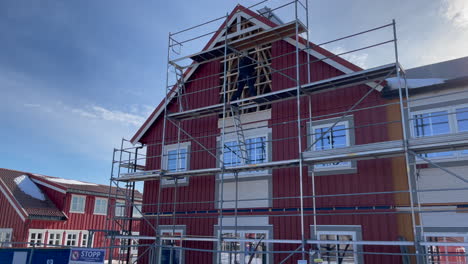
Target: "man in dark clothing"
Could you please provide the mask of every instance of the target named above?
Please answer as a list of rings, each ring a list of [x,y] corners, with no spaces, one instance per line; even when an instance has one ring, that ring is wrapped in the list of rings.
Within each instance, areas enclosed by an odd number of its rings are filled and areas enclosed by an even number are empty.
[[[246,51],[239,60],[238,69],[239,67],[238,76],[238,88],[231,98],[231,102],[238,100],[242,93],[244,87],[246,83],[249,88],[249,92],[250,96],[255,96],[257,95],[255,87],[256,76],[255,75],[255,66],[257,65],[252,59],[248,57],[248,53]]]

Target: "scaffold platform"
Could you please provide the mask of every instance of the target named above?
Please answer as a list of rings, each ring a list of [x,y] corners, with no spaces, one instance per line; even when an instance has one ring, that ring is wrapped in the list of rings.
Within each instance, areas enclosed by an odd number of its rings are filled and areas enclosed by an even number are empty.
[[[300,90],[302,95],[342,88],[368,83],[372,83],[374,81],[396,76],[397,65],[394,63],[389,64],[369,69],[342,75],[302,85]],[[239,100],[234,101],[230,103],[236,103],[240,105],[239,109],[241,110],[252,106],[242,106],[241,104],[246,102],[253,101],[259,104],[263,104],[287,100],[296,97],[297,89],[296,87],[289,88]],[[181,120],[188,119],[197,118],[210,115],[222,113],[224,107],[223,103],[203,107],[180,112],[168,113],[167,117]]]

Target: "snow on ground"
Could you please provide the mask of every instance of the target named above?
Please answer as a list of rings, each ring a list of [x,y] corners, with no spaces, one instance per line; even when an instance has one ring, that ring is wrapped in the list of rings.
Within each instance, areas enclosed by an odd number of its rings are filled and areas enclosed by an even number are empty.
[[[90,183],[78,181],[76,180],[65,179],[59,178],[54,178],[48,177],[47,180],[59,183],[74,185],[88,185],[97,186],[97,184]]]
[[[40,200],[45,201],[45,197],[41,190],[37,187],[35,183],[31,181],[31,180],[28,176],[24,175],[17,177],[13,180],[21,190],[26,194],[36,199]]]
[[[407,82],[408,88],[416,88],[438,84],[444,83],[446,81],[445,79],[437,78],[429,78],[425,79],[407,79]],[[394,77],[395,78],[390,78],[386,79],[390,87],[394,88],[398,88],[398,78]],[[404,81],[405,80],[401,79],[401,84],[403,88],[404,85]]]

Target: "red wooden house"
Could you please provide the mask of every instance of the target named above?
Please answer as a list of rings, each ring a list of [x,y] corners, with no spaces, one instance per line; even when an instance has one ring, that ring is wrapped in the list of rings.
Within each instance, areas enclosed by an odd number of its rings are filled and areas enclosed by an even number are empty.
[[[163,240],[163,244],[195,250],[176,250],[170,254],[165,246],[152,256],[159,263],[169,263],[169,256],[176,263],[219,263],[264,263],[279,263],[300,245],[292,243],[269,243],[264,240],[301,240],[299,167],[264,167],[260,164],[287,161],[294,163],[299,158],[298,143],[297,104],[296,97],[259,105],[244,101],[239,114],[249,158],[245,161],[235,153],[240,151],[234,120],[230,116],[223,121],[220,115],[206,115],[184,119],[180,123],[164,120],[164,100],[130,141],[147,145],[146,170],[193,171],[192,176],[167,179],[146,181],[144,187],[143,212],[153,226],[142,222],[141,236],[219,237],[221,228],[223,238],[240,238],[235,242],[224,242],[220,245],[213,241]],[[411,228],[407,216],[397,216],[395,206],[407,204],[407,196],[397,199],[395,195],[387,193],[372,193],[393,191],[404,185],[401,179],[402,158],[382,158],[367,160],[324,163],[302,167],[303,177],[304,229],[305,239],[368,241],[396,241],[399,236],[411,241]],[[367,83],[340,89],[329,89],[300,99],[302,150],[317,140],[312,151],[318,151],[397,139],[402,136],[388,121],[399,121],[399,110],[395,105],[383,106],[390,101],[381,96],[381,86],[375,83]],[[179,102],[184,102],[184,112],[216,105],[223,101],[222,84],[224,67],[230,67],[228,72],[235,74],[235,56],[233,65],[225,64],[223,58],[214,59],[191,68],[185,75],[185,92],[190,95],[178,102],[174,92],[170,98],[167,113],[181,113]],[[257,66],[256,88],[258,94],[279,92],[297,86],[291,77],[296,78],[295,37],[290,36],[254,48],[249,54],[269,65],[269,71],[262,72],[265,67]],[[299,39],[300,82],[304,84],[362,71],[362,69],[322,48],[313,45],[308,54],[304,50],[306,42]],[[372,246],[353,244],[335,244],[328,242],[320,246],[325,263],[400,263],[402,258],[394,253],[400,253],[401,247],[392,245]],[[238,5],[229,16],[228,25],[242,24],[245,28],[230,27],[229,35],[253,28],[265,33],[278,25],[266,18]],[[239,165],[260,166],[260,169],[233,173],[219,173],[222,161],[227,168]],[[223,31],[226,25],[222,25],[204,49],[213,49],[225,38]],[[351,111],[343,120],[337,118],[370,91],[370,94],[360,103],[360,111]],[[317,218],[314,226],[312,189],[315,184]],[[301,256],[296,253],[286,263],[295,263]],[[198,170],[213,168],[214,173],[198,173]],[[234,79],[229,96],[237,89]],[[312,62],[308,72],[307,55]],[[217,248],[225,253],[213,253]],[[258,239],[255,244],[248,239]],[[246,90],[243,98],[249,97]],[[308,119],[310,110],[313,118]],[[361,195],[340,195],[365,193]]]
[[[0,202],[1,206],[0,227],[0,246],[7,247],[101,247],[108,246],[104,236],[109,228],[108,216],[124,216],[126,208],[119,205],[124,205],[124,198],[115,200],[115,188],[114,187],[109,200],[109,186],[36,174],[27,172],[5,169],[0,169]],[[139,227],[139,221],[134,221],[133,230],[138,235]],[[136,191],[135,199],[136,203],[141,202],[142,195]],[[134,217],[139,216],[135,211]]]

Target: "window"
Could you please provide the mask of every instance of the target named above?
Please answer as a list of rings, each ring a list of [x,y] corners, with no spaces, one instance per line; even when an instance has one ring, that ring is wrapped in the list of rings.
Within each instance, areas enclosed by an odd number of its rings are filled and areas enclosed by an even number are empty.
[[[320,251],[322,262],[328,264],[345,263],[361,264],[364,262],[363,255],[358,253],[363,251],[362,245],[356,245],[352,243],[346,243],[353,241],[358,241],[362,240],[362,228],[358,225],[318,225],[316,228],[316,234],[312,233],[313,238],[315,237],[319,240],[328,241],[325,243],[316,245]],[[310,226],[312,232],[315,230],[314,226]],[[337,241],[336,243],[329,241]]]
[[[31,229],[29,232],[29,237],[28,242],[29,240],[29,246],[38,246],[43,244],[44,234],[44,230],[37,230]]]
[[[141,211],[142,209],[142,205],[140,204],[135,204],[133,205],[134,209],[133,207],[133,212],[132,217],[142,217]]]
[[[347,147],[351,145],[349,123],[349,121],[338,122],[333,128],[332,126],[335,122],[332,120],[325,123],[319,121],[316,123],[323,123],[317,125],[313,124],[311,130],[312,132],[311,143],[315,143],[313,147],[315,151],[327,150],[331,149]],[[350,168],[353,164],[349,161],[347,162],[341,162],[318,164],[314,165],[314,169],[318,171],[323,170],[333,170],[341,168]]]
[[[96,198],[95,203],[94,210],[94,214],[102,215],[106,215],[107,213],[107,199],[105,198]]]
[[[130,242],[131,247],[130,248],[130,254],[132,255],[132,259],[138,255],[138,244],[139,244],[137,239],[131,239]],[[120,254],[127,254],[128,250],[128,239],[121,239],[120,242]],[[132,232],[132,236],[138,236],[139,234],[139,232]],[[132,262],[133,264],[133,261]]]
[[[71,232],[67,231],[66,236],[66,240],[65,245],[68,246],[76,246],[78,245],[78,241],[79,233],[77,232]]]
[[[463,263],[468,263],[468,258],[466,254],[467,250],[467,246],[456,246],[430,245],[426,247],[427,253],[427,262],[431,264],[440,264]],[[425,236],[427,242],[452,243],[463,243],[468,242],[468,233],[460,234],[462,233],[426,233]]]
[[[261,137],[249,138],[245,140],[245,149],[247,153],[247,160],[244,160],[242,157],[241,149],[238,141],[231,141],[225,142],[224,151],[223,161],[225,166],[228,167],[238,166],[244,164],[257,164],[262,163],[267,161],[267,151],[266,136]]]
[[[85,205],[86,197],[84,196],[76,195],[72,195],[70,210],[70,212],[75,213],[84,213],[85,209]]]
[[[171,172],[182,171],[186,171],[187,167],[186,168],[187,156],[187,150],[185,149],[181,149],[177,150],[171,150],[167,152],[168,158],[167,167],[167,171]]]
[[[332,243],[328,244],[320,244],[319,246],[322,257],[324,263],[358,263],[357,253],[355,245],[351,244],[335,244]],[[354,232],[346,232],[318,231],[317,234],[319,240],[338,241],[356,241],[356,236]]]
[[[263,240],[267,239],[267,231],[239,231],[236,233],[228,231],[223,231],[223,238],[239,239],[244,239],[255,240],[253,241],[239,241],[231,242],[223,241],[221,249],[224,252],[221,252],[221,263],[226,264],[236,264],[259,263],[267,263],[267,254],[263,252],[267,251],[266,245]]]
[[[160,250],[160,262],[158,263],[165,264],[178,264],[183,263],[183,259],[182,252],[180,249],[182,245],[182,241],[179,239],[170,240],[172,239],[162,239],[162,246]],[[173,230],[171,229],[166,229],[160,231],[161,236],[166,238],[170,237],[170,238],[174,237],[174,238],[183,236],[183,229],[177,229]]]
[[[188,156],[189,150],[190,142],[184,142],[182,143],[169,145],[165,147],[163,168],[169,172],[175,172],[184,171],[188,170],[189,160],[189,154]],[[171,179],[163,178],[162,184],[175,184],[175,180]],[[183,177],[176,180],[178,184],[187,182],[187,178]]]
[[[428,113],[416,114],[413,116],[414,120],[414,125],[415,137],[419,137],[432,136],[446,134],[450,133],[450,131],[448,111],[440,111],[436,112],[432,112]]]
[[[417,138],[420,137],[435,136],[463,132],[468,132],[468,107],[464,106],[451,106],[449,107],[413,112],[412,117],[412,135]],[[443,159],[441,158],[450,159],[466,158],[468,150],[461,151],[451,151],[421,154],[425,157]]]
[[[464,132],[468,131],[468,107],[464,107],[466,108],[460,108],[456,109],[457,128],[457,131],[460,132]]]
[[[48,240],[47,244],[50,246],[58,246],[62,245],[62,239],[63,231],[57,231],[49,230],[48,233]]]
[[[0,247],[11,247],[11,243],[9,243],[12,239],[12,233],[13,229],[9,228],[0,228]]]
[[[82,231],[81,234],[81,247],[88,247],[88,240],[90,239],[88,231]],[[94,246],[92,244],[92,240],[90,246],[90,247]]]
[[[125,215],[125,201],[116,201],[115,206],[115,216],[120,217],[126,216]]]

